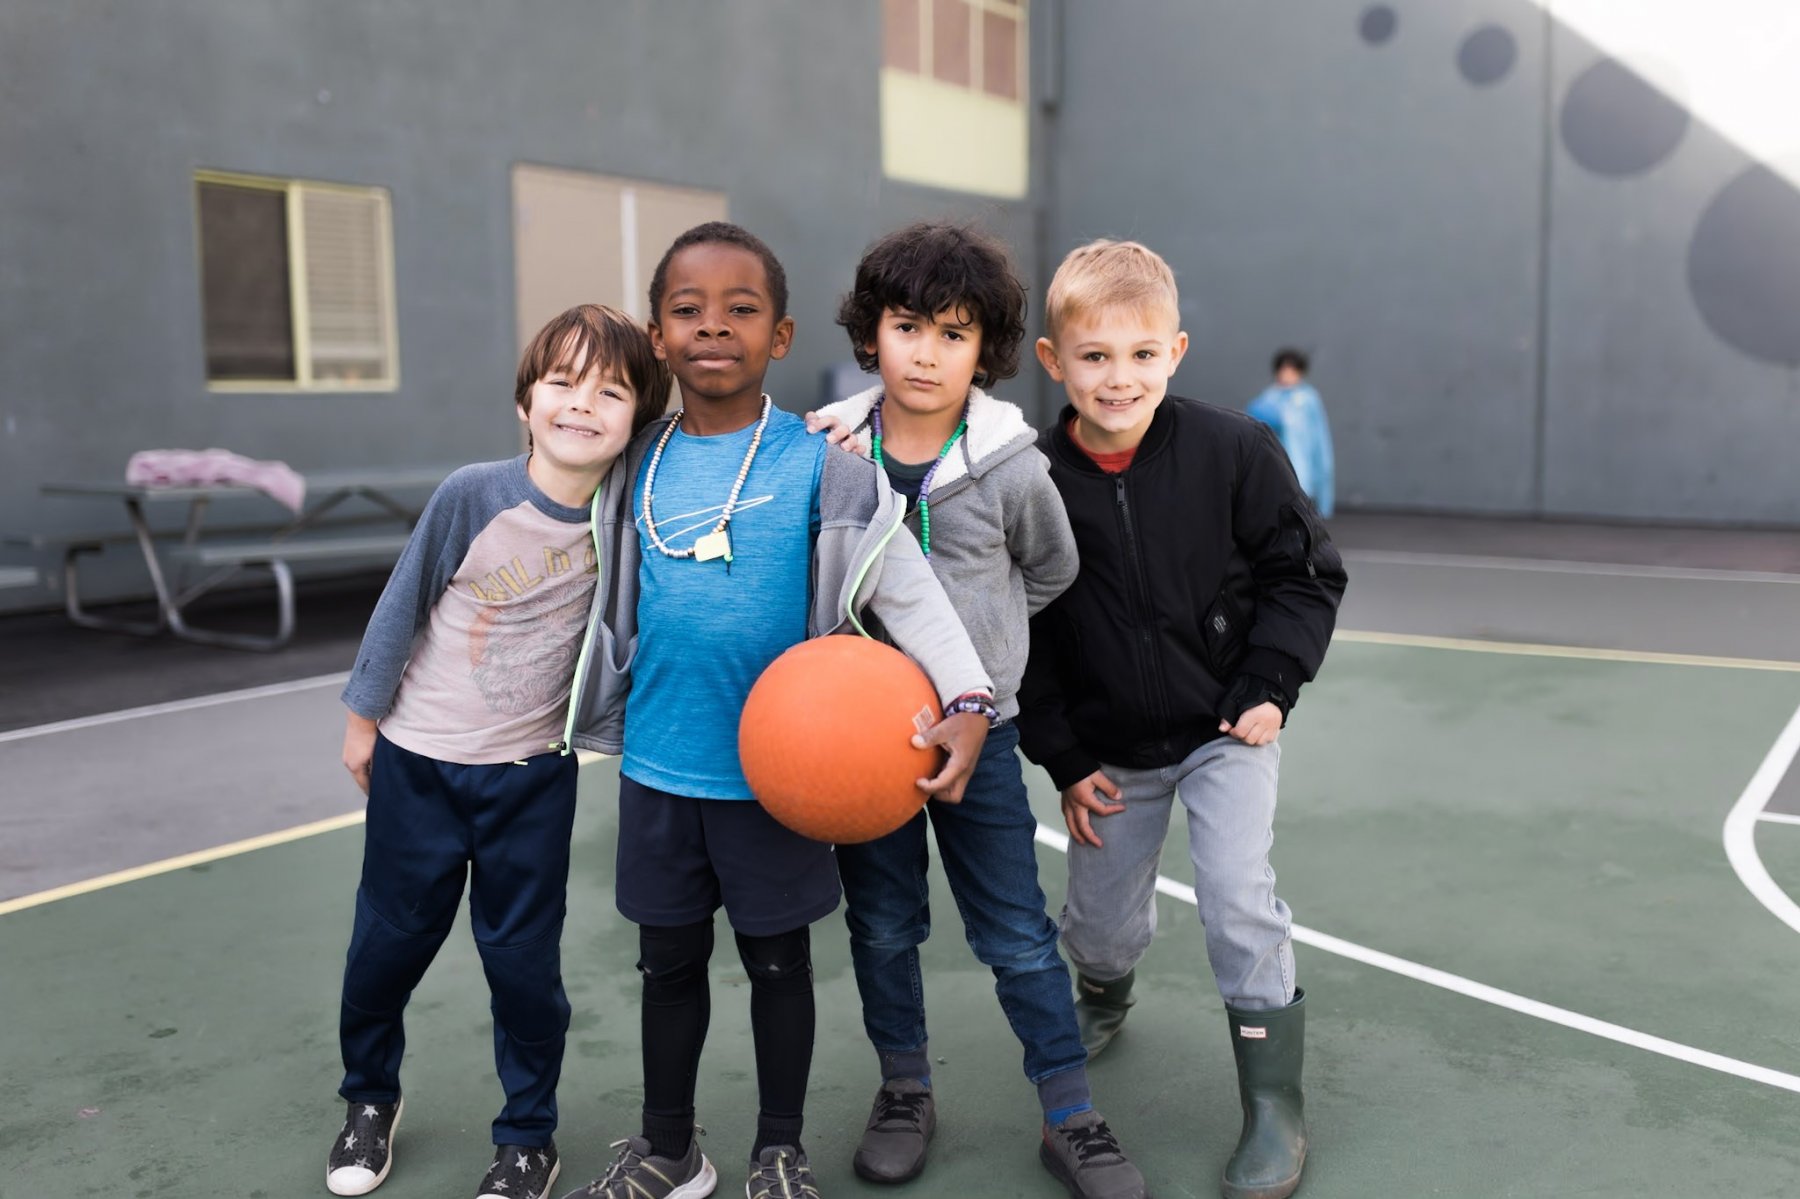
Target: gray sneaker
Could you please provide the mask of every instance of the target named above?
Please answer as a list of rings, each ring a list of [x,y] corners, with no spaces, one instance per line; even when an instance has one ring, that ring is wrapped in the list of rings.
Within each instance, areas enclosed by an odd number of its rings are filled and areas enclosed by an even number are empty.
[[[632,1137],[612,1143],[617,1155],[605,1174],[585,1187],[569,1193],[562,1199],[701,1199],[712,1194],[717,1184],[717,1171],[700,1150],[697,1133],[683,1158],[676,1160],[651,1155],[649,1142],[644,1137]]]
[[[745,1189],[746,1199],[821,1199],[817,1184],[806,1155],[792,1146],[775,1146],[764,1149],[756,1160],[750,1162],[750,1173]]]
[[[1040,1158],[1047,1170],[1060,1180],[1075,1199],[1150,1199],[1142,1174],[1124,1155],[1115,1137],[1098,1111],[1089,1110],[1072,1116],[1059,1125],[1044,1127]]]
[[[927,1147],[934,1133],[936,1124],[934,1100],[930,1089],[915,1079],[902,1078],[885,1081],[877,1092],[865,1132],[853,1160],[853,1169],[860,1178],[877,1183],[900,1183],[916,1178],[925,1167]]]

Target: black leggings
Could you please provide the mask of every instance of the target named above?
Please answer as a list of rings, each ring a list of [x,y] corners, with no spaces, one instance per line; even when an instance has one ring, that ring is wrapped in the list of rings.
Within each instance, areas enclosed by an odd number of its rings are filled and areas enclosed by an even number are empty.
[[[661,1140],[692,1127],[698,1065],[710,1018],[710,995],[707,968],[715,944],[711,919],[684,926],[640,926],[640,972],[643,978],[642,1030],[645,1132],[662,1132]],[[811,1063],[815,1026],[809,927],[761,938],[735,933],[739,955],[751,983],[751,1017],[758,1072],[761,1134],[771,1128],[794,1135],[778,1142],[797,1143]]]

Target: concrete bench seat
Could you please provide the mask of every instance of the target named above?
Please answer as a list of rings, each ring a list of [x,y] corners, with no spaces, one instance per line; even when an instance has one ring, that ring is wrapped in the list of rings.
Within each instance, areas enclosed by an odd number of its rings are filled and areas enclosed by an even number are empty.
[[[259,566],[269,571],[277,590],[277,629],[273,637],[206,631],[184,623],[176,631],[189,638],[239,648],[262,650],[278,649],[291,639],[295,622],[294,586],[290,562],[395,560],[407,544],[410,534],[398,533],[327,536],[305,535],[279,540],[201,542],[172,548],[168,554],[173,561],[216,570],[216,574],[189,591],[191,595],[210,588],[216,581],[240,569]],[[183,619],[178,608],[168,616],[172,624]]]

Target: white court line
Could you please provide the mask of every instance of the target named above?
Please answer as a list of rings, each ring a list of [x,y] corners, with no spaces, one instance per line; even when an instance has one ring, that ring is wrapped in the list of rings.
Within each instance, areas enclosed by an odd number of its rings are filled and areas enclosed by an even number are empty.
[[[1800,1076],[1702,1050],[1532,999],[1297,925],[1290,929],[1294,941],[1398,975],[1515,1012],[1694,1065],[1800,1094]],[[1158,874],[1155,890],[1197,907],[1194,889]],[[1066,834],[1039,823],[1035,840],[1066,854],[1070,840]]]
[[[1755,843],[1755,827],[1759,818],[1769,818],[1764,808],[1800,751],[1800,708],[1797,708],[1723,823],[1723,841],[1728,860],[1742,883],[1765,908],[1795,931],[1800,932],[1800,907],[1772,878],[1758,855]]]
[[[332,674],[138,707],[8,731],[0,733],[0,743],[97,727],[134,719],[202,708],[223,704],[269,697],[325,686],[340,685],[348,679],[348,672]]]
[[[1758,814],[1757,819],[1765,822],[1796,825],[1800,825],[1800,815],[1764,811]]]
[[[1698,581],[1800,584],[1800,574],[1778,572],[1693,568],[1561,560],[1399,551],[1339,550],[1345,562],[1382,565],[1427,566],[1612,577]]]

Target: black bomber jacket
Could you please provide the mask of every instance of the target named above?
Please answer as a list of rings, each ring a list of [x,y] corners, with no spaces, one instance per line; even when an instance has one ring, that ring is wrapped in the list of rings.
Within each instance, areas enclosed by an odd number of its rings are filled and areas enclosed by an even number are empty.
[[[1068,407],[1038,441],[1065,503],[1080,553],[1080,573],[1071,588],[1034,617],[1018,722],[1023,750],[1063,789],[1108,763],[1125,767],[1167,767],[1219,735],[1219,724],[1268,699],[1288,712],[1323,661],[1347,579],[1341,560],[1272,430],[1235,410],[1171,396],[1162,401],[1129,467],[1117,476],[1105,473],[1072,441],[1066,429],[1075,412]]]

